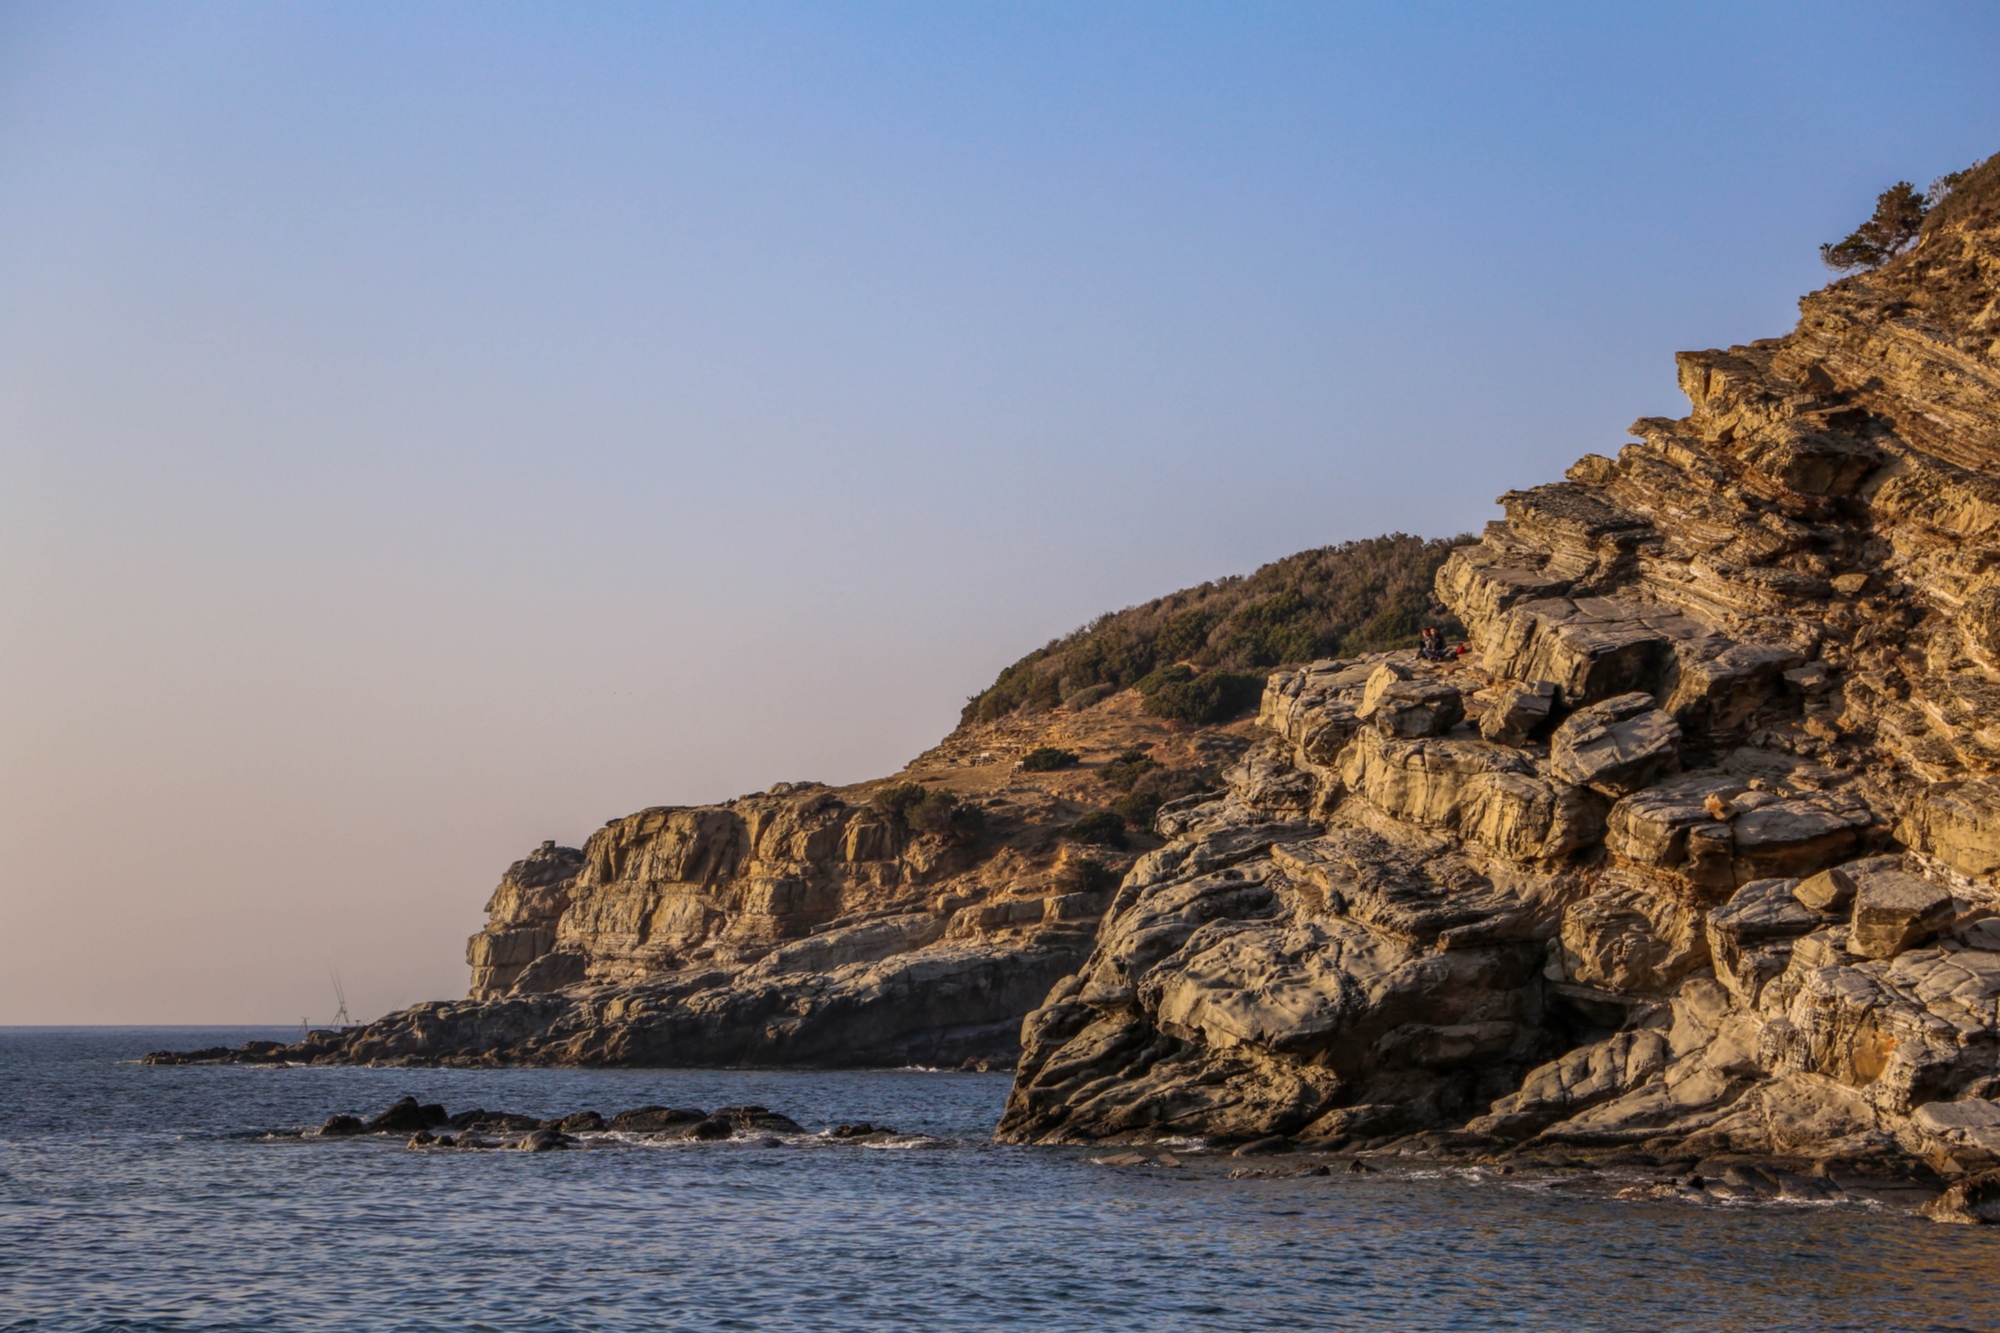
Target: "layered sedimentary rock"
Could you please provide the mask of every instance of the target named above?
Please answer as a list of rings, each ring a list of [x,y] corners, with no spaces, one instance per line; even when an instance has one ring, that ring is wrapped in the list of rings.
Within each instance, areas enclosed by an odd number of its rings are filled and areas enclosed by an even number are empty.
[[[1432,1148],[1479,1151],[1548,1143],[1821,1157],[1917,1155],[1951,1172],[2000,1162],[2000,292],[2000,159],[1966,182],[1967,196],[1902,259],[1809,296],[1790,336],[1678,358],[1690,415],[1635,423],[1636,444],[1576,463],[1564,480],[1502,496],[1505,516],[1440,570],[1438,594],[1468,627],[1472,653],[1445,665],[1377,659],[1320,662],[1270,676],[1260,721],[1267,738],[1217,796],[1161,812],[1167,845],[1139,859],[1102,922],[1091,957],[1029,1017],[1002,1137],[1047,1142],[1205,1134],[1359,1144],[1429,1130]]]
[[[936,1064],[1021,1059],[1001,1136],[1046,1142],[1183,1136],[1374,1145],[1416,1132],[1430,1151],[1586,1150],[1915,1160],[1962,1177],[1938,1215],[1999,1218],[2000,1063],[2000,162],[1979,169],[1909,255],[1808,297],[1792,335],[1679,358],[1690,415],[1635,423],[1637,442],[1500,500],[1506,515],[1443,565],[1436,590],[1469,631],[1470,655],[1439,664],[1388,653],[1274,671],[1255,725],[1189,730],[1141,717],[1136,696],[1078,692],[1079,710],[964,728],[894,781],[977,807],[986,829],[908,818],[880,785],[787,785],[711,807],[648,810],[610,823],[578,850],[546,845],[509,869],[469,950],[474,994],[298,1044],[193,1057],[436,1062]],[[1221,774],[1220,787],[1167,804],[1129,852],[1079,844],[1082,830],[1141,762]],[[1048,745],[1075,752],[1043,772],[1018,761]]]
[[[894,778],[847,787],[792,782],[712,806],[649,809],[609,822],[577,849],[546,843],[508,869],[487,905],[489,922],[467,942],[473,984],[466,1000],[421,1004],[356,1029],[315,1032],[300,1044],[156,1055],[156,1061],[717,1065],[1012,1065],[1022,1017],[1085,959],[1118,877],[1156,837],[1121,833],[1105,811],[1141,775],[1184,789],[1205,784],[1245,749],[1252,724],[1176,727],[1145,713],[1131,691],[1070,708],[963,728]],[[1058,756],[1052,769],[1021,762],[1038,749]]]

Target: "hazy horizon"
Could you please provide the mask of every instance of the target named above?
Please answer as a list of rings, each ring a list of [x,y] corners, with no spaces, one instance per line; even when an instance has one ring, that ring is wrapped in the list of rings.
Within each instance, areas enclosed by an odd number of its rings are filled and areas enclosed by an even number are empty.
[[[1434,536],[1478,528],[1501,491],[1553,479],[1581,453],[1615,451],[1635,416],[1684,414],[1671,354],[1783,334],[1826,273],[1816,257],[1899,178],[1921,184],[2000,149],[2000,13],[1979,4],[1552,7],[1527,20],[1487,7],[343,6],[0,4],[0,828],[11,852],[0,885],[0,1024],[324,1023],[337,968],[357,1018],[466,989],[463,944],[504,866],[547,837],[571,843],[635,808],[718,800],[784,780],[853,781],[890,772],[951,729],[961,703],[1019,655],[1104,611],[1330,543],[1398,530]]]

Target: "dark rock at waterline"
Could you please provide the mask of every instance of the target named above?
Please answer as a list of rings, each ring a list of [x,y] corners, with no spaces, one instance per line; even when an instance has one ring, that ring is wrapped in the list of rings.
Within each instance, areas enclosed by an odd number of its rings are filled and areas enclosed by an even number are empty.
[[[829,1137],[840,1139],[857,1138],[880,1134],[894,1133],[887,1127],[879,1127],[869,1122],[861,1122],[851,1124],[845,1123],[834,1125],[827,1131]]]
[[[784,1133],[801,1134],[805,1132],[802,1126],[790,1118],[761,1106],[718,1107],[712,1118],[727,1121],[736,1131],[744,1133]]]
[[[366,1133],[409,1133],[429,1129],[435,1125],[449,1123],[449,1119],[442,1106],[421,1106],[413,1096],[404,1096],[366,1124]]]
[[[1290,1139],[1282,1135],[1273,1135],[1257,1139],[1237,1147],[1231,1155],[1238,1157],[1245,1157],[1285,1152],[1291,1148],[1292,1144]]]
[[[247,1062],[251,1060],[250,1054],[223,1047],[210,1047],[186,1052],[164,1051],[151,1052],[142,1057],[141,1063],[152,1065],[185,1065]]]
[[[1944,1193],[1920,1207],[1922,1214],[1936,1221],[1965,1224],[1987,1224],[2000,1223],[2000,1169],[1970,1176],[1950,1186]]]
[[[553,1129],[539,1129],[526,1136],[519,1145],[520,1151],[533,1152],[547,1152],[573,1147],[577,1142],[575,1138]]]
[[[525,1134],[518,1146],[543,1145],[532,1150],[575,1145],[574,1133],[612,1130],[640,1132],[678,1131],[681,1137],[700,1140],[721,1140],[741,1136],[763,1140],[774,1134],[804,1134],[804,1129],[794,1119],[761,1106],[722,1107],[711,1114],[695,1108],[647,1106],[621,1112],[606,1120],[598,1111],[586,1110],[546,1119],[476,1108],[452,1115],[441,1104],[421,1104],[408,1095],[368,1121],[344,1113],[330,1117],[317,1132],[318,1137],[342,1137],[366,1134],[408,1134],[411,1148],[447,1143],[433,1132],[446,1129],[461,1131],[460,1147],[484,1146],[469,1137],[473,1132]],[[889,1132],[870,1125],[842,1127],[852,1133]]]
[[[345,1040],[343,1033],[315,1029],[304,1040],[290,1045],[270,1040],[251,1040],[236,1048],[218,1046],[189,1051],[155,1051],[141,1057],[140,1063],[151,1065],[262,1064],[309,1063],[327,1060],[340,1049]]]
[[[542,1127],[542,1122],[534,1117],[510,1113],[495,1113],[488,1116],[481,1124],[484,1129],[500,1131],[532,1131]]]
[[[681,1127],[707,1119],[707,1112],[693,1108],[676,1108],[650,1105],[617,1113],[611,1119],[610,1128],[617,1131],[638,1132],[649,1132]]]

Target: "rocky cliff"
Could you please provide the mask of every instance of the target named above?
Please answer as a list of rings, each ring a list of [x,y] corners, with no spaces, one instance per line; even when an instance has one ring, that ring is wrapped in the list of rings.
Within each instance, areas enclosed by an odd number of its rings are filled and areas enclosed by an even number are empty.
[[[1442,666],[1388,656],[1323,661],[1270,676],[1259,721],[1266,738],[1230,775],[1226,793],[1162,810],[1163,846],[1140,857],[1116,894],[1087,962],[1032,1013],[1001,1136],[1018,1141],[1136,1140],[1193,1134],[1373,1145],[1418,1131],[1428,1152],[1483,1152],[1552,1144],[1812,1156],[1917,1154],[1952,1170],[2000,1160],[2000,438],[2000,158],[1975,171],[1907,255],[1807,297],[1788,337],[1678,358],[1689,416],[1638,421],[1616,457],[1585,456],[1562,481],[1504,495],[1505,516],[1439,570],[1438,593],[1468,628],[1474,653]]]
[[[473,984],[467,1000],[420,1004],[357,1029],[315,1032],[296,1045],[155,1055],[154,1061],[359,1062],[386,1064],[905,1065],[1012,1066],[1022,1017],[1087,956],[1112,889],[1135,856],[1161,841],[1112,813],[1115,804],[1144,826],[1160,799],[1207,786],[1250,745],[1250,719],[1195,727],[1147,714],[1141,693],[1130,690],[965,726],[892,778],[840,788],[793,782],[712,806],[649,809],[607,823],[578,850],[547,843],[510,867],[488,902],[489,923],[467,944]]]
[[[1924,1160],[1952,1172],[2000,1160],[2000,158],[1967,176],[1907,255],[1809,296],[1787,337],[1679,358],[1689,416],[1639,421],[1617,456],[1586,456],[1561,481],[1511,493],[1478,543],[1437,550],[1436,590],[1474,650],[1446,664],[1383,651],[1272,672],[1255,723],[1195,727],[1147,715],[1140,693],[1172,676],[1134,658],[1137,691],[1077,674],[1090,643],[1065,640],[1017,665],[959,731],[896,778],[842,789],[795,783],[711,807],[648,810],[610,823],[578,850],[546,845],[509,869],[470,948],[474,994],[291,1046],[158,1057],[449,1063],[1020,1063],[1000,1135],[1037,1143],[1204,1135],[1486,1154],[1540,1147]],[[1120,849],[1107,807],[1142,795],[1154,830]],[[1180,622],[1154,607],[1132,641],[1155,655]]]

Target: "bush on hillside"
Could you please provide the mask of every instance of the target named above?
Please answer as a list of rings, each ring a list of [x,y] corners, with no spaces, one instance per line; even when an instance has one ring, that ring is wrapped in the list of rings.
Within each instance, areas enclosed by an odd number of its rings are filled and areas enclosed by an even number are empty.
[[[1910,182],[1897,183],[1879,195],[1874,214],[1841,242],[1822,245],[1820,251],[1823,262],[1830,268],[1840,271],[1878,267],[1913,243],[1920,233],[1929,204]]]
[[[1112,808],[1133,827],[1150,830],[1161,806],[1172,800],[1212,789],[1217,781],[1213,769],[1172,769],[1157,766],[1139,775],[1129,791],[1114,802]]]
[[[1054,878],[1054,886],[1060,893],[1097,893],[1116,887],[1120,876],[1093,857],[1078,857],[1068,861],[1058,870]]]
[[[1142,695],[1150,697],[1167,688],[1186,684],[1195,678],[1196,672],[1188,665],[1176,663],[1152,671],[1135,682],[1133,687]]]
[[[976,842],[985,832],[984,813],[977,807],[963,802],[952,792],[941,790],[928,790],[916,783],[903,783],[879,791],[870,801],[870,806],[887,821],[904,831],[941,835],[961,844]]]
[[[1123,752],[1099,770],[1099,776],[1110,785],[1124,792],[1131,792],[1140,779],[1147,773],[1160,767],[1159,763],[1142,750],[1135,749]]]
[[[1025,754],[1020,762],[1022,769],[1031,772],[1047,772],[1074,766],[1079,762],[1079,756],[1074,753],[1051,746],[1044,745],[1031,750]]]
[[[907,813],[910,808],[924,801],[929,794],[927,789],[916,783],[901,783],[877,791],[869,801],[870,808],[890,823],[900,827],[908,827]]]
[[[1161,685],[1146,698],[1142,708],[1150,715],[1204,725],[1227,721],[1256,706],[1261,698],[1265,681],[1265,673],[1213,670],[1186,680],[1177,680]]]
[[[1079,712],[1089,708],[1116,693],[1119,689],[1116,685],[1108,683],[1099,683],[1062,693],[1062,703],[1065,708]]]
[[[2000,196],[2000,154],[1972,166],[1940,177],[1921,195],[1909,181],[1898,182],[1878,196],[1873,215],[1841,242],[1821,245],[1822,262],[1836,271],[1877,268],[1908,249],[1926,232],[1941,224],[1989,211]]]
[[[1016,711],[1052,708],[1067,699],[1085,699],[1096,687],[1127,688],[1179,662],[1190,681],[1199,670],[1243,671],[1414,645],[1422,626],[1435,625],[1456,636],[1463,628],[1434,597],[1435,572],[1454,547],[1475,540],[1472,536],[1429,540],[1398,534],[1304,552],[1269,564],[1250,575],[1225,578],[1097,618],[1087,626],[1028,654],[1002,671],[991,687],[968,701],[961,722],[991,721]]]
[[[1112,811],[1098,811],[1083,817],[1065,829],[1065,836],[1072,842],[1089,845],[1103,845],[1122,850],[1128,846],[1124,818]]]
[[[1924,224],[1925,232],[1956,223],[1989,223],[2000,216],[2000,153],[1981,162],[1942,178],[1932,186],[1927,201],[1930,205]]]

